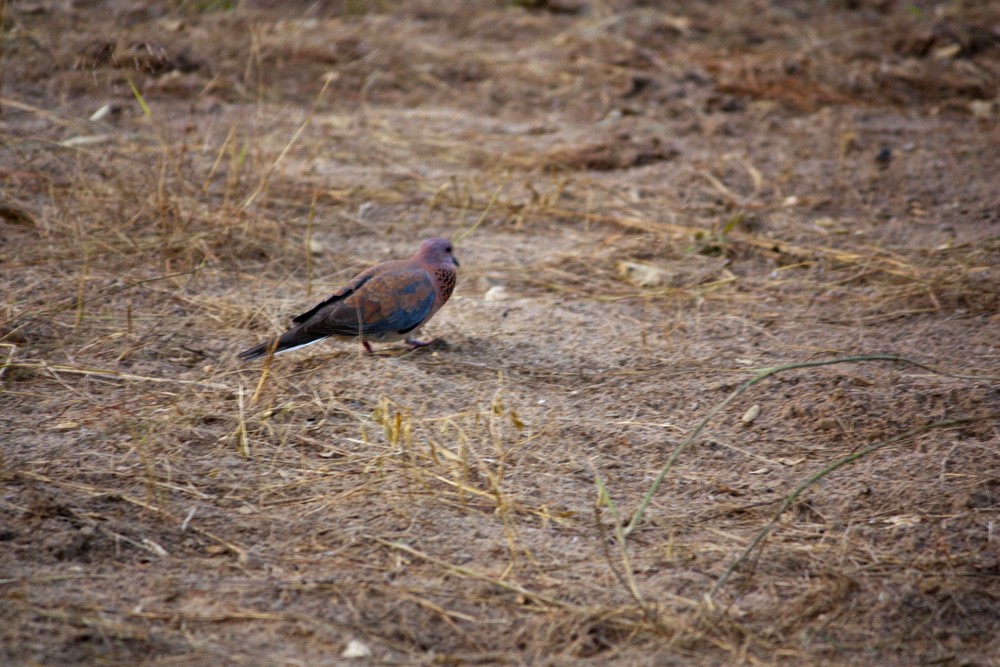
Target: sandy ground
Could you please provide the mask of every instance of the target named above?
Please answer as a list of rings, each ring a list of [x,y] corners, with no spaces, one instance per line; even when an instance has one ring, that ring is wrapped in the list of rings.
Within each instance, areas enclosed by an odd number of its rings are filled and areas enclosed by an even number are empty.
[[[0,442],[0,662],[13,665],[722,664],[992,665],[1000,654],[1000,97],[1000,9],[978,2],[641,2],[637,1],[228,3],[37,2],[6,3],[0,129]],[[366,357],[354,343],[322,343],[262,364],[234,358],[374,262],[411,255],[424,237],[451,236],[462,264],[456,294],[426,330],[442,342],[419,351],[388,344]],[[789,368],[744,387],[761,369],[846,358],[842,363]]]

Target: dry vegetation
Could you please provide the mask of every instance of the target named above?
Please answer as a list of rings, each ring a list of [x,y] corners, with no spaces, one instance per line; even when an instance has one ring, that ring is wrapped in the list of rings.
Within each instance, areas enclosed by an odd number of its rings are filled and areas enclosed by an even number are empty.
[[[0,663],[29,665],[341,665],[364,645],[377,663],[988,665],[1000,654],[1000,128],[1000,10],[994,2],[869,0],[551,1],[256,3],[40,0],[6,5],[0,132],[0,363]],[[366,358],[351,344],[326,344],[281,357],[266,369],[233,358],[371,262],[409,254],[428,235],[458,236],[483,219],[456,247],[462,266],[457,294],[428,328],[447,343],[413,352],[391,345]],[[713,416],[712,410],[763,367],[879,353],[918,362],[872,360],[790,369],[754,383]],[[673,452],[677,454],[641,516],[636,511]],[[784,498],[825,470],[790,503]]]

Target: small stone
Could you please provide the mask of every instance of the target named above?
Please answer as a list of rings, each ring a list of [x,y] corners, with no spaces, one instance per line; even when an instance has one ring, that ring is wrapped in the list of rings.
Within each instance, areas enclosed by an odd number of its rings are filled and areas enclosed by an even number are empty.
[[[485,293],[483,299],[486,301],[491,302],[504,300],[508,298],[508,294],[504,286],[496,285],[489,288]]]
[[[79,428],[80,424],[74,421],[62,421],[64,422],[59,422],[50,426],[48,430],[60,431],[64,431],[73,430]]]
[[[350,659],[353,658],[360,658],[371,657],[372,653],[370,648],[364,643],[358,640],[351,639],[341,654],[341,657]]]
[[[639,287],[655,287],[665,284],[669,278],[669,273],[662,268],[651,264],[631,261],[621,261],[616,265],[620,276],[627,281]]]

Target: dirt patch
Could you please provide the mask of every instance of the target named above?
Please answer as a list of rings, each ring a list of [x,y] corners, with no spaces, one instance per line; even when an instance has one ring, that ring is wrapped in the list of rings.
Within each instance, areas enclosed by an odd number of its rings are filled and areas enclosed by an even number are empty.
[[[359,663],[826,664],[991,664],[1000,650],[1000,501],[1000,160],[1000,11],[984,2],[731,2],[516,2],[152,3],[20,3],[6,6],[0,127],[0,270],[5,298],[0,324],[0,657],[11,664],[342,664],[355,654]],[[428,327],[443,343],[413,352],[390,344],[370,358],[350,344],[320,344],[261,365],[237,363],[235,353],[273,334],[373,261],[409,256],[426,236],[461,237],[455,251],[462,264],[456,294]],[[749,388],[696,432],[697,423],[761,368],[855,355],[906,357],[788,369]],[[683,448],[648,501],[643,498],[678,446]],[[785,497],[821,473],[771,524]],[[769,537],[740,561],[741,555],[770,524]]]

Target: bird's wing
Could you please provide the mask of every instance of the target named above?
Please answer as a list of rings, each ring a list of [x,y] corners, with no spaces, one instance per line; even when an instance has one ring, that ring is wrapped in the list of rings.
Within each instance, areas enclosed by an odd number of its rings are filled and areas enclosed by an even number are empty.
[[[293,323],[301,323],[306,321],[313,317],[318,311],[328,306],[348,298],[365,285],[372,277],[378,267],[373,267],[366,270],[358,275],[348,283],[337,290],[329,297],[311,309],[292,318]]]
[[[436,294],[431,276],[423,269],[417,266],[397,265],[388,269],[373,273],[360,280],[352,281],[353,288],[350,293],[335,299],[332,297],[309,312],[309,317],[302,321],[296,329],[303,333],[319,336],[370,336],[388,333],[406,334],[424,322],[433,310]]]

